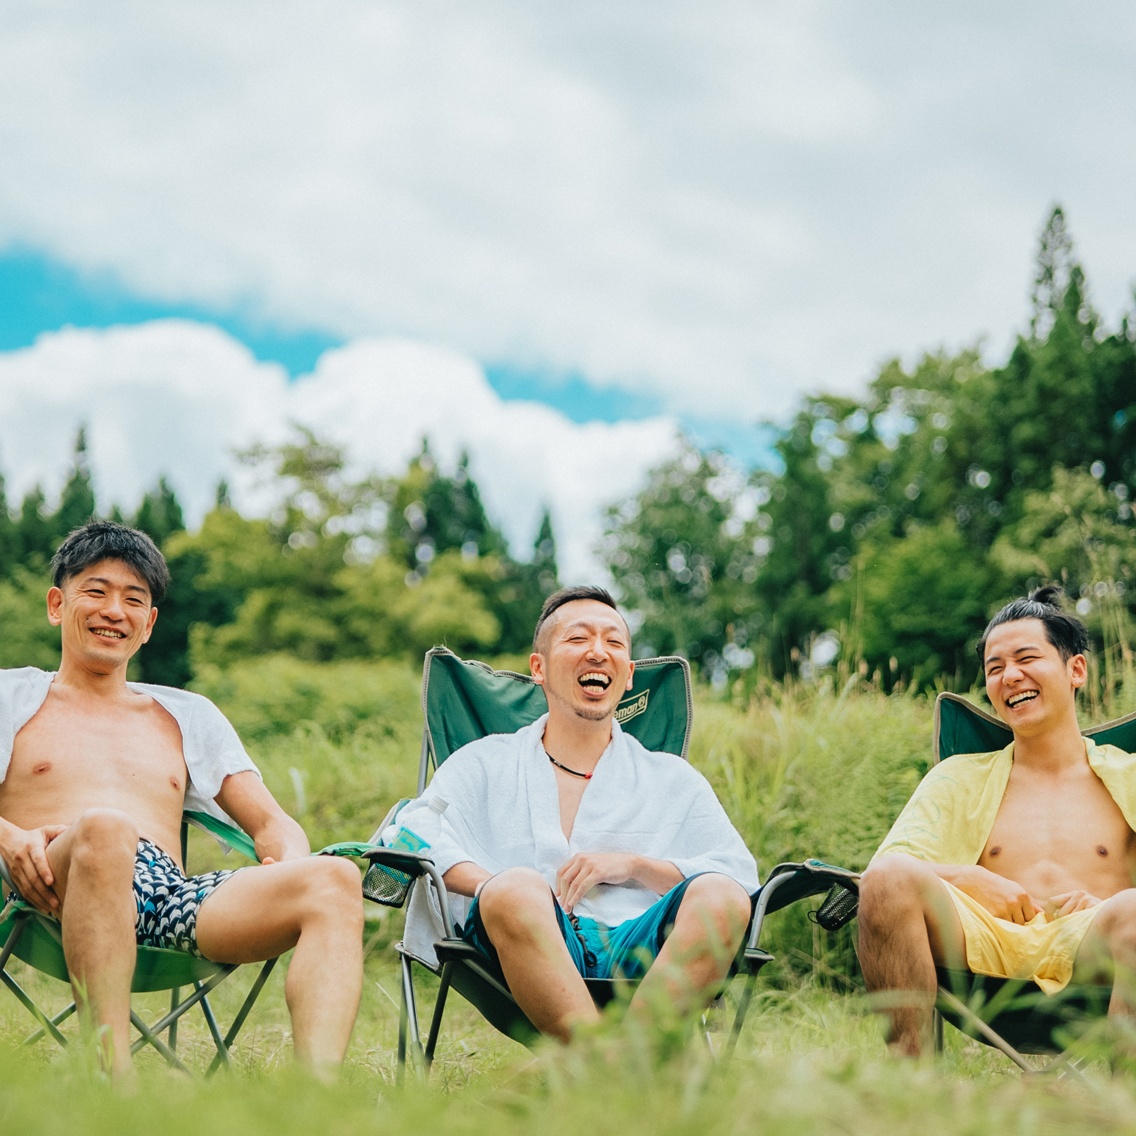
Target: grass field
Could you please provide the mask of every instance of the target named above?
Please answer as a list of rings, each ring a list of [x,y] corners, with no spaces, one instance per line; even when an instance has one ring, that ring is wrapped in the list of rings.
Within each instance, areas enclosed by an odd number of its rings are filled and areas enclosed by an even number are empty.
[[[925,1064],[896,1064],[885,1057],[878,1021],[865,1006],[848,931],[827,937],[807,921],[800,905],[771,918],[768,944],[780,958],[765,971],[734,1061],[716,1065],[697,1038],[667,1062],[648,1059],[645,1042],[612,1024],[570,1052],[551,1045],[532,1053],[492,1032],[458,997],[452,999],[447,1033],[428,1084],[409,1076],[400,1084],[395,1062],[398,980],[391,945],[400,934],[400,913],[372,910],[363,1007],[341,1084],[331,1088],[312,1083],[292,1069],[281,975],[275,975],[234,1052],[236,1069],[205,1084],[168,1071],[156,1056],[141,1058],[139,1089],[126,1099],[106,1090],[82,1044],[61,1055],[44,1046],[18,1047],[32,1020],[12,997],[0,997],[0,1133],[271,1133],[409,1132],[688,1133],[872,1132],[933,1134],[1136,1131],[1136,1080],[1091,1066],[1088,1084],[1020,1077],[1000,1056],[949,1031],[945,1055]],[[710,778],[763,867],[810,854],[859,868],[925,768],[929,752],[932,704],[922,697],[882,693],[852,680],[809,688],[776,689],[744,705],[720,698],[699,699],[692,759]],[[418,750],[418,676],[398,665],[356,664],[320,668],[274,659],[203,676],[200,686],[231,714],[279,799],[305,823],[314,844],[369,835],[393,799],[413,792]],[[208,1063],[207,1034],[195,1023],[183,1029],[182,1046],[195,1068]],[[219,861],[215,845],[195,842],[190,857],[198,869]],[[27,979],[38,995],[65,997],[62,985],[34,975]],[[221,1018],[236,1005],[237,991],[217,998]],[[160,1013],[162,998],[151,995],[149,1008]]]

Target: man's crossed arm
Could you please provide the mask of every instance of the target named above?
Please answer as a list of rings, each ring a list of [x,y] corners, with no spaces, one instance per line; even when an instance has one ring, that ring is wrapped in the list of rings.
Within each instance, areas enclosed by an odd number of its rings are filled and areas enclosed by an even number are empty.
[[[1045,898],[1034,897],[1020,884],[979,865],[952,865],[930,864],[939,877],[965,893],[996,917],[1020,924],[1028,923],[1040,912],[1044,912],[1048,920],[1098,905],[1102,900],[1084,891],[1075,890]]]
[[[578,853],[569,858],[557,871],[556,895],[563,909],[569,913],[596,885],[635,882],[662,895],[681,882],[684,876],[672,862],[630,853],[603,853]],[[443,877],[446,887],[457,894],[472,896],[478,894],[481,885],[493,874],[473,861],[462,861],[450,868]]]

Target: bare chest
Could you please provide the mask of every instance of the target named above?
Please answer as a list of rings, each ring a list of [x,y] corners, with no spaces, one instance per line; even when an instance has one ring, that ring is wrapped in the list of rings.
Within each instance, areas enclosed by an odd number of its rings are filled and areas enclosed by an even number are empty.
[[[114,804],[118,807],[144,806],[145,812],[168,804],[180,811],[188,780],[179,726],[163,708],[153,702],[125,707],[118,704],[104,709],[80,708],[50,696],[41,709],[17,734],[7,775],[0,787],[0,800],[26,814],[49,806],[55,815],[76,814],[92,804]]]
[[[583,796],[589,784],[589,780],[571,775],[558,770],[556,774],[561,828],[566,839],[570,839]]]
[[[1087,887],[1095,879],[1097,887],[1110,880],[1116,887],[1127,886],[1131,878],[1136,840],[1118,806],[1092,771],[1086,767],[1075,775],[1058,778],[1013,774],[979,863],[1018,881],[1048,870],[1068,874],[1074,882]]]

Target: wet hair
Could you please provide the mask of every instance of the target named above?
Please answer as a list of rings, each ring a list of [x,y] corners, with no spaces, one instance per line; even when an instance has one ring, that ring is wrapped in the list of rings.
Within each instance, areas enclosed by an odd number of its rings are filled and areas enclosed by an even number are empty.
[[[543,604],[534,632],[533,647],[537,653],[542,653],[547,644],[542,642],[542,635],[551,616],[560,608],[568,603],[580,600],[589,600],[598,602],[610,607],[619,614],[615,600],[606,589],[596,586],[585,585],[563,588],[547,597]]]
[[[93,520],[69,534],[58,547],[51,562],[53,582],[57,587],[92,565],[108,559],[122,561],[141,577],[149,587],[151,603],[157,605],[164,597],[170,582],[169,569],[162,554],[149,536],[140,531],[114,521]]]
[[[987,626],[976,648],[980,666],[984,666],[987,640],[994,629],[1006,623],[1034,618],[1042,622],[1049,642],[1066,662],[1075,655],[1087,653],[1088,637],[1085,626],[1077,617],[1062,610],[1060,602],[1063,592],[1059,586],[1051,584],[1038,588],[1025,597],[1013,600],[996,613]]]

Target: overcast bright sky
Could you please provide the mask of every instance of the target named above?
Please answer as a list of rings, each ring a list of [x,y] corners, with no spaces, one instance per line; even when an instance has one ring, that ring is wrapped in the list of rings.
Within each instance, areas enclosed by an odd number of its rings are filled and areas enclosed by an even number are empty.
[[[78,422],[88,422],[97,488],[128,507],[165,471],[197,516],[240,445],[281,437],[288,421],[302,421],[349,446],[358,468],[398,469],[428,432],[447,459],[466,446],[491,509],[525,554],[542,502],[553,505],[567,575],[587,572],[601,504],[627,494],[672,447],[678,425],[750,462],[762,449],[757,420],[784,418],[806,390],[860,390],[885,358],[981,342],[995,363],[1024,326],[1038,230],[1054,201],[1065,206],[1095,304],[1111,326],[1129,305],[1136,269],[1136,8],[1126,3],[957,3],[943,8],[887,3],[484,2],[469,4],[374,0],[49,3],[7,0],[0,8],[0,464],[14,498],[36,480],[57,488]]]

